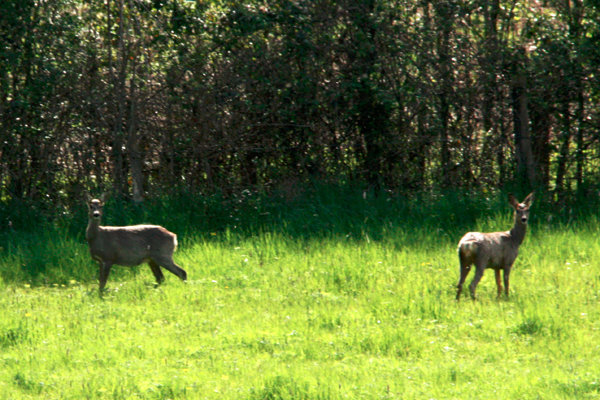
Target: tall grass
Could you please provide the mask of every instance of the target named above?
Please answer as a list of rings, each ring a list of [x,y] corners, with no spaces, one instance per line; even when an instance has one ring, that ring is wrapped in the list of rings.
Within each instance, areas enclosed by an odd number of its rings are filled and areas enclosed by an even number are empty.
[[[179,234],[181,246],[174,258],[188,271],[189,281],[184,284],[169,273],[164,284],[156,289],[148,266],[133,268],[113,267],[105,296],[97,295],[96,266],[90,261],[83,236],[86,220],[84,208],[39,230],[16,229],[2,233],[0,304],[0,398],[269,399],[496,398],[532,399],[600,397],[599,337],[600,253],[597,217],[592,213],[581,221],[549,220],[542,204],[533,203],[531,227],[511,276],[511,299],[495,299],[495,281],[487,271],[478,289],[479,301],[454,301],[458,269],[455,244],[466,230],[505,230],[513,221],[504,195],[487,199],[448,195],[428,199],[366,195],[351,188],[318,188],[294,198],[268,197],[247,193],[234,199],[165,199],[123,212],[112,202],[106,211],[107,224],[158,222]]]
[[[376,196],[350,186],[334,187],[315,185],[297,190],[294,194],[279,192],[269,194],[246,191],[227,197],[216,195],[203,197],[183,194],[166,198],[149,200],[142,206],[116,200],[110,201],[106,207],[104,225],[124,225],[148,222],[162,225],[178,234],[180,243],[185,247],[198,242],[223,243],[228,246],[253,237],[260,237],[263,242],[257,245],[263,253],[273,242],[268,235],[279,235],[286,241],[299,243],[330,238],[337,242],[384,241],[387,246],[403,247],[429,245],[446,241],[454,241],[460,232],[475,227],[492,230],[498,218],[502,218],[502,225],[511,223],[510,211],[501,197],[473,197],[451,192],[447,195],[411,197],[394,196],[386,193]],[[28,281],[33,284],[64,283],[73,279],[83,281],[95,279],[87,267],[87,252],[84,235],[87,219],[87,210],[82,198],[82,203],[72,209],[64,208],[58,211],[29,204],[20,204],[0,207],[0,249],[5,254],[0,259],[0,277],[7,282]]]

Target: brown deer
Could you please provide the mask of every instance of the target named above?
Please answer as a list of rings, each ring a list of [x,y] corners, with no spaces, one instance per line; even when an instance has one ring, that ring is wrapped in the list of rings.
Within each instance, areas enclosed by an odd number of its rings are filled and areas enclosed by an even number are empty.
[[[531,193],[520,204],[513,195],[509,194],[509,202],[514,209],[514,225],[510,231],[489,233],[471,232],[464,235],[458,245],[458,252],[460,263],[460,275],[456,299],[459,300],[464,282],[473,264],[475,265],[475,275],[469,287],[471,296],[474,300],[476,287],[483,275],[485,268],[494,268],[498,294],[500,298],[503,289],[499,271],[503,270],[504,289],[507,297],[509,292],[509,278],[512,266],[518,254],[518,250],[525,237],[530,208],[535,194]]]
[[[148,263],[159,285],[165,280],[160,267],[163,267],[185,281],[187,277],[186,272],[173,262],[172,256],[177,246],[177,236],[163,227],[154,225],[110,226],[100,226],[106,195],[102,195],[101,199],[93,199],[87,194],[87,200],[89,215],[86,237],[92,258],[99,262],[99,290],[103,290],[113,264],[125,266],[136,266],[144,262]]]

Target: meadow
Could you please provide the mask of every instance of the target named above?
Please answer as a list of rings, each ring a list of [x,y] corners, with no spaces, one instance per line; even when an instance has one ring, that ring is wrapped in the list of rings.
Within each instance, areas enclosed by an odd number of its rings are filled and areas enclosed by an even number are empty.
[[[478,288],[478,300],[454,300],[459,269],[455,246],[464,232],[508,230],[512,224],[512,212],[503,193],[474,198],[452,194],[415,198],[366,194],[351,188],[322,189],[272,197],[245,192],[231,199],[180,197],[149,202],[142,208],[110,201],[105,214],[105,224],[158,223],[179,234],[180,245],[174,260],[189,272],[186,284],[165,271],[166,282],[157,288],[148,266],[133,268],[114,266],[103,297],[97,292],[97,265],[90,259],[83,233],[87,221],[84,207],[36,225],[36,212],[7,210],[1,217],[15,219],[0,235],[0,398],[11,399],[389,399],[533,399],[600,398],[600,245],[598,216],[591,210],[578,216],[565,211],[559,216],[541,198],[532,205],[531,225],[513,269],[510,298],[497,299],[493,273],[488,269]]]

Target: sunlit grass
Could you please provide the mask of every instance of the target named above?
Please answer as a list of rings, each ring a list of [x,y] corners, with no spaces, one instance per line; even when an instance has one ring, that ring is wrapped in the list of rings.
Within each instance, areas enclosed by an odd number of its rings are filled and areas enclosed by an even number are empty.
[[[287,399],[478,398],[551,399],[600,397],[600,312],[598,306],[600,291],[600,240],[595,219],[566,225],[535,222],[526,238],[512,274],[510,299],[497,299],[493,274],[488,270],[478,288],[479,301],[454,300],[458,269],[456,244],[468,223],[441,224],[439,230],[424,218],[422,226],[411,216],[406,223],[381,208],[366,212],[371,220],[362,225],[340,209],[346,221],[325,220],[333,227],[310,236],[300,224],[311,222],[313,217],[289,221],[292,227],[264,226],[254,232],[211,228],[181,238],[182,245],[174,260],[189,272],[187,284],[166,272],[166,283],[156,289],[148,266],[134,268],[114,267],[104,296],[97,295],[96,269],[81,238],[59,233],[59,241],[52,244],[48,234],[23,235],[23,245],[11,240],[1,254],[0,319],[0,398],[89,399]],[[504,230],[510,222],[510,209],[502,207],[474,218],[474,229]],[[36,237],[46,254],[36,258],[31,253]],[[37,275],[18,270],[32,261],[38,270]],[[456,212],[454,220],[469,219]]]

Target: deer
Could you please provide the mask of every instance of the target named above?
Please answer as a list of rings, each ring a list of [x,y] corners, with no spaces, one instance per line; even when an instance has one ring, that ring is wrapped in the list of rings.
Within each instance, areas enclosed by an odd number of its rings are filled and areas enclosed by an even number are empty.
[[[471,298],[475,299],[476,288],[486,268],[494,269],[496,279],[498,298],[502,295],[503,290],[500,272],[503,271],[504,290],[507,297],[509,293],[509,279],[511,270],[518,253],[519,248],[525,237],[530,208],[534,198],[533,191],[521,203],[510,193],[508,197],[509,203],[514,209],[514,225],[509,231],[487,233],[469,232],[460,239],[458,246],[458,253],[460,264],[460,276],[457,287],[456,301],[460,299],[463,285],[472,265],[475,265],[475,275],[469,286]]]
[[[161,267],[176,275],[183,281],[187,281],[187,272],[174,263],[172,256],[177,246],[177,235],[160,226],[154,225],[100,226],[107,195],[103,194],[100,199],[96,199],[87,194],[88,216],[88,223],[86,231],[86,238],[92,259],[99,261],[99,287],[100,293],[104,290],[112,265],[135,266],[147,262],[159,286],[165,280]]]

